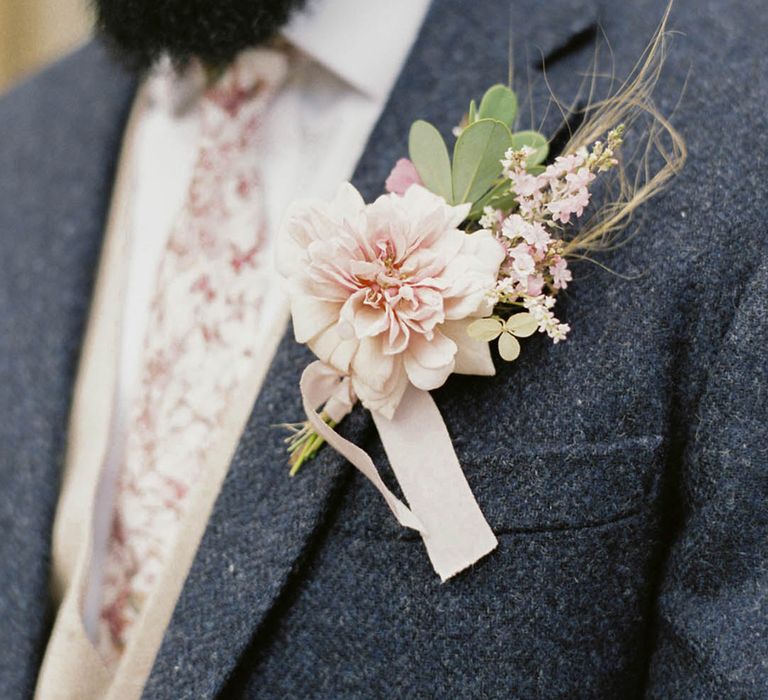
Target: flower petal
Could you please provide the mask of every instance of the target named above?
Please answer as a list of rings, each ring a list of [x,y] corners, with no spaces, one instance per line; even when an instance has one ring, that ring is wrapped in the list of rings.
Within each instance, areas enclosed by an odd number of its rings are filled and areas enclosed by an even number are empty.
[[[403,195],[413,184],[423,184],[413,163],[408,158],[400,158],[396,163],[387,179],[385,183],[385,189],[390,193]]]
[[[391,420],[397,408],[409,383],[408,378],[404,370],[402,359],[398,356],[395,360],[393,371],[384,387],[379,391],[369,386],[361,376],[352,375],[352,385],[363,406],[369,410],[380,413]]]
[[[276,266],[281,275],[288,277],[294,276],[299,270],[307,249],[313,241],[332,239],[336,234],[338,225],[328,204],[319,200],[298,200],[289,206],[282,220],[277,239],[275,257]]]
[[[306,296],[295,299],[291,307],[295,339],[299,343],[306,343],[330,326],[336,323],[341,306],[337,303],[325,301]]]
[[[338,220],[349,219],[355,214],[364,211],[366,206],[364,201],[358,190],[350,182],[344,182],[338,189],[334,198],[330,204],[330,211]]]
[[[470,320],[445,322],[441,327],[441,331],[455,342],[457,346],[457,352],[455,356],[455,363],[454,372],[460,374],[484,376],[495,376],[495,368],[492,360],[489,343],[485,341],[478,340],[470,336],[467,329],[471,324]]]
[[[383,392],[394,368],[395,357],[391,355],[385,355],[382,351],[382,338],[364,338],[360,342],[351,365],[353,376],[360,377],[366,386],[378,392]]]
[[[358,339],[344,339],[340,337],[334,324],[307,343],[310,348],[320,360],[336,369],[343,374],[348,374],[351,361],[357,349],[359,343]]]
[[[390,324],[385,310],[373,308],[365,303],[366,295],[366,289],[361,289],[348,298],[346,302],[340,307],[339,318],[343,324],[353,330],[355,337],[360,338],[378,335],[388,329]]]
[[[456,344],[438,330],[430,341],[423,336],[412,336],[408,349],[403,356],[404,366],[409,379],[418,389],[429,390],[442,386],[454,369],[455,365]]]
[[[454,369],[455,363],[453,358],[447,366],[439,368],[427,368],[420,365],[413,355],[407,352],[403,356],[404,365],[408,378],[415,387],[427,391],[436,389],[443,385]]]
[[[407,351],[421,366],[431,369],[436,369],[444,367],[451,362],[457,351],[456,343],[437,329],[429,341],[424,335],[413,334]]]
[[[487,294],[495,285],[499,268],[505,257],[504,249],[488,231],[479,231],[470,235],[462,234],[466,240],[461,254],[455,257],[447,266],[442,275],[450,281],[450,285],[444,292],[446,318],[456,320],[485,311],[487,304]]]

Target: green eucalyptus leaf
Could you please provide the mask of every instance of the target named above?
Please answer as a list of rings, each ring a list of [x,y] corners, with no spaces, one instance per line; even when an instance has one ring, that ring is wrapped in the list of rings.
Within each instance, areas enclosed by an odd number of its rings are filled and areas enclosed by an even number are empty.
[[[511,128],[516,118],[518,109],[518,103],[516,95],[511,89],[502,84],[496,84],[487,90],[481,101],[478,112],[478,119],[490,118],[499,120]]]
[[[472,219],[480,217],[483,213],[483,209],[487,206],[492,206],[502,209],[505,207],[496,206],[494,202],[505,200],[509,197],[514,198],[514,194],[510,192],[510,181],[505,178],[474,203],[472,209],[468,218]]]
[[[458,138],[454,148],[452,181],[453,185],[453,203],[475,202],[483,196],[502,174],[500,161],[511,144],[512,137],[508,127],[500,121],[493,119],[480,119],[467,127]]]
[[[449,202],[453,200],[452,189],[450,157],[444,139],[436,128],[428,122],[421,120],[417,120],[412,124],[409,136],[409,155],[424,185],[431,191],[443,197]]]
[[[488,204],[495,209],[506,211],[513,209],[517,203],[517,196],[513,191],[500,197],[494,199]]]
[[[468,125],[476,121],[477,117],[477,106],[475,100],[471,100],[468,115]]]
[[[547,139],[541,133],[534,131],[521,131],[512,135],[512,148],[515,150],[521,150],[525,145],[535,150],[534,153],[527,159],[526,163],[527,167],[539,165],[545,160],[549,152],[549,145]]]

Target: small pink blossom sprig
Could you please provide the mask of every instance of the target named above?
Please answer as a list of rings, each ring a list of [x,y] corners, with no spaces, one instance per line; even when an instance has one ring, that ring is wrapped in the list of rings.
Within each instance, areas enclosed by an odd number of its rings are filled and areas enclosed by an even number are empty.
[[[487,205],[478,221],[479,227],[491,231],[505,249],[505,258],[500,268],[496,286],[490,293],[496,314],[474,322],[468,330],[474,339],[490,342],[498,338],[501,357],[510,361],[518,358],[520,347],[517,338],[529,336],[537,330],[548,335],[556,343],[565,340],[570,329],[569,324],[561,323],[552,310],[555,305],[557,292],[567,287],[572,278],[564,253],[563,230],[582,216],[590,201],[590,186],[597,176],[617,165],[616,153],[622,143],[623,126],[610,131],[605,143],[597,141],[591,150],[581,149],[575,153],[559,157],[550,166],[529,168],[527,164],[533,150],[526,146],[518,150],[508,149],[501,163],[504,177],[510,181],[509,191],[513,196],[513,207],[507,211]],[[524,308],[525,312],[509,314],[516,307]]]

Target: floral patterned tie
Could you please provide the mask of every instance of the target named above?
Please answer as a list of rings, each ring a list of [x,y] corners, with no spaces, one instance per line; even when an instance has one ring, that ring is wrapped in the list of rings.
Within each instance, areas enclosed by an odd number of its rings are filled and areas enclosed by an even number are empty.
[[[220,437],[225,413],[257,353],[258,325],[268,263],[263,252],[266,241],[260,179],[255,155],[266,107],[279,89],[287,74],[287,56],[278,50],[262,49],[245,52],[200,98],[202,138],[185,202],[172,228],[160,263],[141,359],[141,383],[128,420],[123,462],[118,476],[112,525],[104,564],[99,649],[108,661],[117,661],[174,544],[189,496],[205,471],[205,453]]]

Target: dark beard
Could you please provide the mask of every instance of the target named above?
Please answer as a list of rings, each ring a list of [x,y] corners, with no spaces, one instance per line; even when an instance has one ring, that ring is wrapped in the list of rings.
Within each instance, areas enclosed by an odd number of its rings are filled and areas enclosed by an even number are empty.
[[[141,70],[148,68],[160,55],[168,54],[179,68],[193,58],[199,59],[205,64],[215,68],[226,65],[243,49],[261,44],[275,36],[287,21],[293,12],[302,8],[307,0],[93,0],[96,12],[97,30],[131,67]]]

